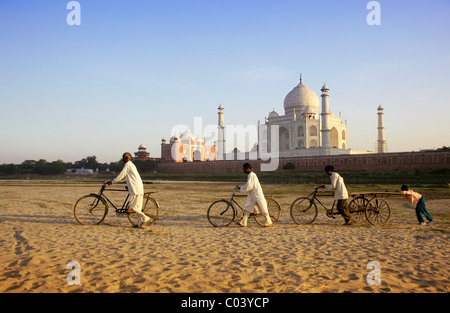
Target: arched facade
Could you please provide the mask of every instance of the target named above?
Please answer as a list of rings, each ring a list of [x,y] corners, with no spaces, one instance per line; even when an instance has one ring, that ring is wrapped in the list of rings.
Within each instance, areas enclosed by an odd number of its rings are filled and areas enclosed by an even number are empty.
[[[188,128],[181,136],[172,136],[168,144],[163,137],[161,145],[161,157],[164,162],[185,162],[208,161],[215,161],[217,158],[217,152],[216,145],[212,146],[206,145],[204,141],[200,138],[195,139],[193,135]]]
[[[336,128],[337,127],[333,127],[330,132],[331,146],[331,147],[335,148],[339,147],[339,139],[338,132]]]
[[[289,149],[290,147],[290,135],[289,131],[286,127],[282,127],[282,125],[279,129],[279,145],[280,149]]]
[[[280,156],[289,156],[302,155],[302,150],[309,149],[318,149],[322,148],[322,139],[324,132],[322,119],[327,118],[327,126],[329,131],[325,134],[330,136],[330,148],[346,149],[347,146],[346,125],[341,122],[341,118],[336,116],[332,113],[322,114],[319,113],[319,106],[320,102],[318,96],[309,88],[302,83],[302,79],[300,79],[300,84],[285,96],[284,105],[285,115],[281,115],[274,111],[270,112],[266,120],[265,125],[269,127],[273,125],[279,125],[279,144]],[[326,95],[328,98],[328,87],[324,86],[321,90],[326,90]],[[273,145],[270,142],[271,138],[268,136],[269,147]]]

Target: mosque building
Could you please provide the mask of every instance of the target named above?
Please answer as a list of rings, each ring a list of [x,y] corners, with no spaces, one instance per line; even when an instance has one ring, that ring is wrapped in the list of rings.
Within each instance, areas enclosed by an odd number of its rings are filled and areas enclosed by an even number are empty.
[[[150,159],[150,153],[146,151],[147,147],[143,144],[141,144],[138,148],[138,152],[133,153],[135,154],[134,160],[140,160],[145,161]]]
[[[183,162],[206,161],[216,161],[216,145],[207,145],[203,139],[199,137],[196,139],[189,129],[187,129],[179,136],[175,135],[170,138],[168,143],[165,138],[162,139],[161,148],[161,160],[164,162]]]

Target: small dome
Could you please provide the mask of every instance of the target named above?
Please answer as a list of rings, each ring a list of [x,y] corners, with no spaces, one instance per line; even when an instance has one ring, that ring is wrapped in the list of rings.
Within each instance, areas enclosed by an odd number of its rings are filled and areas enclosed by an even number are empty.
[[[194,136],[188,128],[181,136],[180,139],[183,140],[195,140],[195,137]]]
[[[273,111],[269,113],[268,117],[270,118],[274,117],[278,117],[280,115],[275,111],[273,109]]]
[[[147,147],[143,144],[142,144],[137,148],[140,150],[145,150],[146,148]]]
[[[170,143],[178,142],[180,138],[178,136],[174,136],[170,138]]]
[[[224,108],[222,104],[220,104],[220,107],[219,105],[218,110],[222,110],[220,111],[224,110]]]

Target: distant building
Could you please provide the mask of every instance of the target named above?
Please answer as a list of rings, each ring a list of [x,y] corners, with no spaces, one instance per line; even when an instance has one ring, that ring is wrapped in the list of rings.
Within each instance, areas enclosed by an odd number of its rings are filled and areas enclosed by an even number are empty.
[[[188,128],[180,137],[176,136],[171,137],[169,143],[167,143],[165,138],[162,139],[161,148],[161,162],[185,162],[208,161],[216,161],[216,145],[210,146],[205,144],[205,141],[200,138],[195,138]]]
[[[328,85],[324,84],[321,89],[321,104],[317,94],[304,84],[301,75],[299,83],[284,97],[284,115],[278,113],[273,109],[265,119],[265,128],[260,128],[262,123],[258,122],[258,140],[251,152],[263,145],[258,141],[263,139],[267,147],[267,151],[278,151],[279,158],[287,158],[320,156],[367,154],[373,152],[350,149],[348,144],[347,123],[342,121],[340,114],[336,116],[330,109]],[[180,136],[171,137],[169,143],[163,137],[161,147],[161,163],[168,163],[225,160],[229,160],[226,156],[226,151],[231,151],[235,155],[234,160],[238,160],[236,147],[227,146],[224,119],[224,108],[222,104],[218,107],[218,125],[217,142],[212,146],[207,146],[201,138],[197,138],[188,130]],[[383,107],[379,106],[378,111],[379,124],[378,129],[378,153],[386,153],[386,144],[384,133]],[[275,133],[278,126],[278,135],[272,133],[272,125]],[[247,160],[250,151],[244,151]]]
[[[67,169],[65,174],[68,175],[91,175],[95,173],[99,173],[97,168],[95,172],[94,171],[93,169],[88,169],[83,168],[79,169]]]
[[[150,160],[150,153],[145,150],[147,149],[146,146],[143,144],[141,144],[138,148],[138,152],[133,153],[135,154],[134,160],[141,160],[145,161],[146,160]]]
[[[364,154],[368,152],[352,150],[348,148],[347,135],[347,123],[342,123],[340,116],[336,116],[330,111],[329,98],[329,89],[325,83],[321,89],[322,107],[322,112],[319,113],[320,102],[318,96],[302,82],[302,77],[300,77],[300,83],[289,92],[284,100],[284,115],[280,115],[273,110],[266,119],[265,123],[268,127],[267,135],[268,147],[270,151],[272,144],[270,130],[272,125],[278,125],[279,129],[279,149],[280,157],[293,157],[327,155],[350,154]]]

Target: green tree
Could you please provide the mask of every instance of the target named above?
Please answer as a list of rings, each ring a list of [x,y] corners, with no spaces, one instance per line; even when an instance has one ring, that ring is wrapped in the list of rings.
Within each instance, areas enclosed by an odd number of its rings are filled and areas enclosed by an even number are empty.
[[[86,156],[88,157],[81,159],[83,160],[77,161],[75,162],[75,166],[81,168],[90,169],[94,169],[94,170],[99,167],[99,164],[96,158],[96,156]]]
[[[291,170],[295,169],[295,164],[291,163],[293,162],[289,162],[285,164],[282,168],[285,170]]]
[[[14,164],[4,164],[0,166],[0,173],[1,173],[5,175],[10,175],[17,174],[18,172],[18,166]]]
[[[158,163],[151,160],[134,160],[133,162],[136,166],[139,172],[142,173],[150,173],[156,170],[158,166]]]

